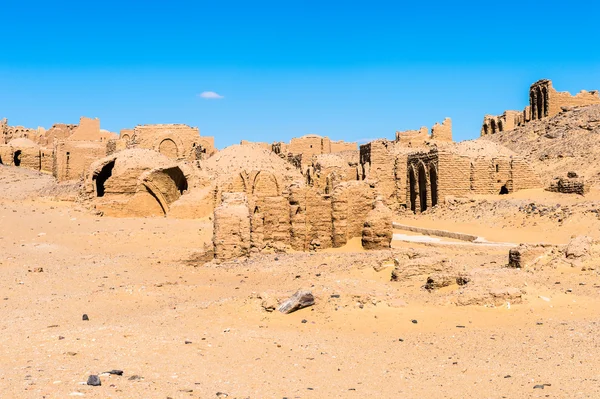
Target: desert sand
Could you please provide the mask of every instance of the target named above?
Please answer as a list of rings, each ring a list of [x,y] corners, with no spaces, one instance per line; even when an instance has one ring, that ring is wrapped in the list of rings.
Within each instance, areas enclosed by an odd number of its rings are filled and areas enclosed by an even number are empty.
[[[393,241],[391,250],[365,252],[356,238],[344,247],[312,253],[258,254],[221,263],[197,261],[200,249],[212,239],[211,219],[129,218],[99,217],[69,200],[69,186],[57,186],[51,177],[23,169],[0,166],[0,315],[0,398],[214,398],[362,398],[366,397],[441,398],[599,398],[597,312],[600,305],[598,270],[588,263],[584,266],[555,259],[528,269],[506,269],[509,248]],[[598,239],[598,219],[588,211],[598,205],[595,190],[587,197],[526,190],[509,195],[474,198],[420,215],[397,215],[395,222],[476,234],[490,241],[567,244],[573,235],[588,234]],[[468,274],[469,282],[462,286],[454,284],[429,291],[423,288],[432,270],[411,262],[393,282],[394,260],[438,260],[444,272]],[[287,315],[272,310],[273,304],[300,289],[311,289],[316,299],[315,305]],[[568,216],[553,216],[560,211],[528,212],[527,204],[536,203],[538,209],[558,203],[569,209]],[[100,374],[101,386],[84,385],[90,374]],[[115,369],[124,371],[122,376],[101,373]]]

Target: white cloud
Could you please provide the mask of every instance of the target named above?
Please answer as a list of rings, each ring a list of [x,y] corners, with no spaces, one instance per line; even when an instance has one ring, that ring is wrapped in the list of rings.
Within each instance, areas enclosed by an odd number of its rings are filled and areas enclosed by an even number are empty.
[[[370,142],[376,140],[376,138],[361,138],[355,141],[359,142],[357,143],[360,144],[365,144]]]
[[[201,93],[200,92],[199,97],[206,99],[222,99],[225,97],[217,93],[212,91],[205,91]]]

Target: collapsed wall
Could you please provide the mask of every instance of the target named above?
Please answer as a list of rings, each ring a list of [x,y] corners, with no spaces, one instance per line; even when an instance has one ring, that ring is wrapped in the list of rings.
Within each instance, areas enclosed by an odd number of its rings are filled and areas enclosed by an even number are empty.
[[[370,250],[390,249],[391,243],[393,236],[393,212],[387,207],[386,207],[381,198],[378,198],[372,210],[367,214],[362,231],[362,240],[361,240],[363,248]]]
[[[350,165],[357,160],[350,154],[340,156],[329,154],[316,157],[311,174],[313,180],[307,182],[297,170],[273,153],[257,145],[243,145],[225,149],[206,162],[205,166],[216,183],[217,203],[219,208],[233,194],[244,195],[243,203],[249,216],[250,242],[248,252],[297,250],[304,251],[343,246],[353,237],[361,237],[365,217],[372,208],[375,195],[368,183],[356,180],[350,181],[345,180],[356,176],[356,166]],[[225,240],[216,233],[215,240]]]
[[[99,212],[107,216],[124,217],[131,217],[164,216],[168,214],[172,204],[180,199],[194,183],[193,169],[183,164],[179,164],[153,151],[137,149],[130,149],[106,157],[94,162],[90,167],[84,183],[83,195],[84,201]]]
[[[561,193],[568,194],[575,194],[584,195],[588,193],[590,189],[590,185],[586,183],[583,178],[578,176],[576,172],[568,172],[566,177],[559,177],[555,178],[546,189],[548,191]]]
[[[128,148],[133,148],[150,149],[156,151],[169,158],[177,160],[179,159],[191,161],[199,160],[208,158],[217,152],[214,143],[214,137],[201,136],[198,128],[189,126],[184,124],[152,124],[148,125],[139,125],[132,129],[122,129],[120,136],[120,140],[126,143]]]
[[[250,217],[247,200],[245,193],[227,193],[223,195],[223,202],[214,210],[214,217],[213,242],[215,259],[220,260],[226,260],[234,258],[249,256],[251,239],[250,238]]]

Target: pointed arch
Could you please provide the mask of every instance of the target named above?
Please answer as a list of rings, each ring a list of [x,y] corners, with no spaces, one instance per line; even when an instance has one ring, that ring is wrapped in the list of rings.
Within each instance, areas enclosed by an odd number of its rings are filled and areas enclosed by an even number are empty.
[[[438,201],[438,179],[437,170],[435,166],[436,165],[431,164],[429,168],[429,172],[431,196],[431,205],[432,207],[437,205]]]
[[[427,180],[426,169],[423,163],[419,161],[418,174],[418,184],[419,196],[420,212],[424,212],[427,208]]]
[[[409,186],[410,204],[411,210],[416,213],[416,205],[417,191],[416,178],[415,171],[412,165],[411,165],[408,172],[409,176]]]

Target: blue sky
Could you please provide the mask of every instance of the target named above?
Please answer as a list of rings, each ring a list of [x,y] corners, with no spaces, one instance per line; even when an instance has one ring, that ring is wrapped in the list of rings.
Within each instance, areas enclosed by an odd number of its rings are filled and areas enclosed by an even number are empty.
[[[3,1],[0,29],[0,117],[7,117],[10,124],[49,127],[55,122],[76,123],[80,116],[100,117],[102,128],[114,131],[144,123],[184,123],[199,127],[202,135],[215,136],[218,148],[237,143],[242,139],[271,142],[311,133],[349,141],[382,137],[393,138],[395,130],[416,129],[452,117],[455,140],[477,138],[484,114],[497,114],[506,109],[521,109],[528,103],[528,85],[541,78],[551,78],[558,90],[600,89],[600,47],[597,18],[600,13],[599,2],[568,3],[555,1],[533,2],[508,0],[503,2],[427,1],[405,3],[397,1],[253,1],[91,2]],[[225,98],[204,99],[198,95],[208,90]]]

